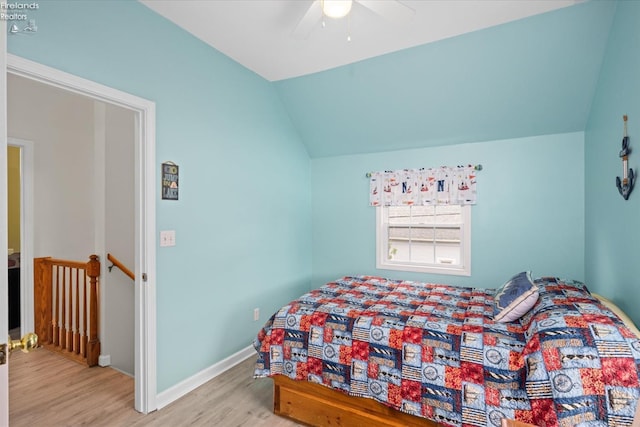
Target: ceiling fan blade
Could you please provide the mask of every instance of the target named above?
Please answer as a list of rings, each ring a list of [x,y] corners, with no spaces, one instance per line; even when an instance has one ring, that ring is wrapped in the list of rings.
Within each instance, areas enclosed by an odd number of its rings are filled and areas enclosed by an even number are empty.
[[[321,20],[322,16],[322,10],[320,0],[314,0],[309,8],[301,19],[292,33],[292,37],[299,39],[304,39],[308,38],[315,25]]]
[[[415,10],[396,0],[355,0],[361,5],[369,9],[384,18],[396,24],[402,24],[408,22],[415,14]]]

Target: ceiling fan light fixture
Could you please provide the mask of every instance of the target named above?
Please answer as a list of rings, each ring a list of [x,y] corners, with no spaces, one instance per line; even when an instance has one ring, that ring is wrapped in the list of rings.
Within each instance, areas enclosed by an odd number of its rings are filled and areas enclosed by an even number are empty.
[[[325,16],[336,19],[342,18],[349,14],[350,10],[351,10],[353,1],[351,0],[321,0],[322,11]]]

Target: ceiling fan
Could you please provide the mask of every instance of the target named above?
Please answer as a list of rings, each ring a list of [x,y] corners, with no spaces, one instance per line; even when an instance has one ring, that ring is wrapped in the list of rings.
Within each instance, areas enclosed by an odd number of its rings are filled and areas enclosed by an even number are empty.
[[[353,3],[357,3],[389,21],[399,24],[403,24],[412,18],[415,13],[413,9],[396,0],[314,0],[297,25],[292,34],[293,38],[301,38],[306,39],[319,21],[326,17],[334,19],[339,19],[344,17],[351,13]]]

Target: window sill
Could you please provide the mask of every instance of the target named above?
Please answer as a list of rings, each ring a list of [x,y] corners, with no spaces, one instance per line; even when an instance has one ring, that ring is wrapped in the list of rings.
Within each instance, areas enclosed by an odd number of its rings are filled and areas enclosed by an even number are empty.
[[[467,276],[471,276],[470,268],[466,268],[463,266],[447,264],[437,265],[426,265],[408,264],[384,262],[378,262],[375,268],[385,270],[403,271],[447,275]]]

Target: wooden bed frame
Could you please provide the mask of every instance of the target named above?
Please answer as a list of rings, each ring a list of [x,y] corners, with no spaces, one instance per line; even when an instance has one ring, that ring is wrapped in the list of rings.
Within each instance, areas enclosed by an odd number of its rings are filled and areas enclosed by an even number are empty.
[[[357,426],[396,427],[443,427],[432,421],[407,414],[388,407],[372,399],[351,396],[325,386],[304,381],[295,381],[283,375],[276,375],[272,377],[274,384],[274,392],[273,401],[275,414],[303,424],[316,427]],[[502,419],[502,427],[537,427],[533,425],[518,421]],[[637,411],[640,412],[640,404]]]
[[[274,413],[301,423],[315,427],[356,426],[405,427],[440,427],[440,424],[395,410],[372,399],[350,396],[339,391],[333,390],[325,386],[304,381],[296,381],[282,375],[276,375],[272,377],[274,384]]]

